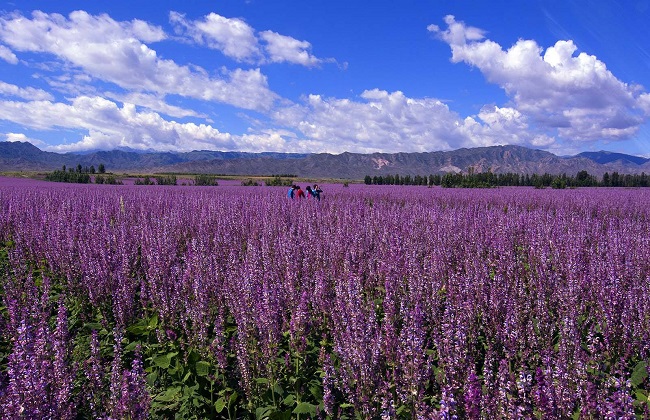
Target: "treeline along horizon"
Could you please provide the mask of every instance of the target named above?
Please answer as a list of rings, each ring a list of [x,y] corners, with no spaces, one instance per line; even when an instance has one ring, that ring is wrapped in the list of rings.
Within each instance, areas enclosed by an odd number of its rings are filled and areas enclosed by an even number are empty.
[[[584,170],[581,170],[574,176],[569,176],[565,173],[553,175],[548,173],[541,174],[529,174],[507,173],[496,174],[492,172],[481,172],[434,174],[428,176],[416,175],[415,176],[394,174],[374,176],[366,175],[363,182],[367,185],[407,185],[440,186],[448,188],[489,188],[503,186],[530,186],[538,188],[550,187],[559,189],[577,187],[650,187],[650,177],[644,171],[640,174],[620,174],[615,171],[611,173],[605,172],[600,179]]]

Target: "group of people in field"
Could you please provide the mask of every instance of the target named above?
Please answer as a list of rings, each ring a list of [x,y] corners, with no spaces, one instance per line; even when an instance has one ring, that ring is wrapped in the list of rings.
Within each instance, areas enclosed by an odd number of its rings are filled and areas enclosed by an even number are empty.
[[[318,184],[314,184],[313,187],[307,186],[304,192],[301,187],[297,185],[292,185],[289,189],[287,194],[288,198],[293,199],[302,199],[311,197],[316,200],[320,201],[322,191]]]

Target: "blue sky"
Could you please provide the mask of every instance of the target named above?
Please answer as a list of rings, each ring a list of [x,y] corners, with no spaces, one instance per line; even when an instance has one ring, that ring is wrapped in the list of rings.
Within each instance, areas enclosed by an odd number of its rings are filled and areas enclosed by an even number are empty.
[[[471,0],[401,1],[263,1],[259,0],[189,1],[0,1],[0,141],[28,141],[47,151],[67,152],[123,148],[166,151],[217,150],[303,152],[421,152],[507,144],[515,144],[565,154],[603,150],[650,156],[650,33],[645,29],[650,18],[650,0],[573,0],[479,1]]]

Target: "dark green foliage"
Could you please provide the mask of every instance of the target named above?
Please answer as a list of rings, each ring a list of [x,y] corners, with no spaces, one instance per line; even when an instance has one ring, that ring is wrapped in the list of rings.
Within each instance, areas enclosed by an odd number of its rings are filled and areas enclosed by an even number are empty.
[[[622,175],[617,172],[610,174],[607,171],[603,176],[602,182],[602,186],[621,187],[650,187],[650,178],[644,171],[640,174],[630,174]]]
[[[242,180],[241,182],[241,186],[259,186],[259,185],[255,180],[248,178],[250,179]]]
[[[567,181],[565,177],[555,177],[552,181],[550,186],[554,189],[566,189],[567,185]]]
[[[139,179],[139,178],[134,181],[134,185],[155,185],[155,183],[151,180],[149,176],[145,176],[143,179]]]
[[[138,320],[126,329],[127,334],[122,343],[126,351],[140,345],[152,401],[151,414],[158,418],[204,419],[215,418],[227,418],[232,419],[254,415],[258,418],[296,418],[296,414],[313,416],[322,410],[323,392],[317,362],[321,343],[306,340],[307,350],[299,355],[291,351],[289,330],[284,335],[284,345],[279,348],[275,365],[276,373],[275,378],[254,378],[253,395],[248,399],[240,386],[235,369],[237,362],[235,353],[227,354],[229,368],[225,371],[220,369],[213,353],[205,348],[187,347],[187,342],[181,331],[175,331],[161,324],[157,315],[153,313]],[[229,342],[238,329],[230,317],[226,323],[224,341]],[[165,336],[155,333],[165,330]]]
[[[294,181],[290,179],[284,179],[281,175],[278,175],[274,176],[265,182],[266,186],[290,186],[292,185]]]
[[[487,188],[503,186],[533,186],[537,188],[551,187],[555,189],[582,187],[650,187],[650,177],[645,173],[630,175],[632,174],[621,175],[617,172],[610,174],[606,172],[603,176],[601,181],[583,169],[573,177],[566,174],[553,175],[547,173],[541,174],[521,174],[511,173],[495,174],[491,172],[447,173],[443,175],[437,174],[432,174],[427,177],[418,175],[412,176],[408,175],[402,176],[397,175],[375,176],[365,175],[364,180],[365,185],[426,185],[430,186],[439,185],[446,188]]]
[[[603,186],[611,186],[611,182],[609,173],[607,172],[605,172],[604,176],[603,174],[602,182]]]
[[[177,185],[177,177],[174,175],[166,175],[162,176],[154,176],[155,182],[148,176],[146,176],[142,179],[139,178],[134,181],[134,185]]]
[[[201,175],[196,175],[194,179],[194,185],[197,186],[218,186],[218,182],[216,178],[217,177],[213,175],[199,174]]]
[[[174,175],[162,175],[160,176],[155,176],[157,186],[158,185],[177,185],[177,177]]]
[[[97,184],[118,185],[123,185],[122,181],[116,178],[115,176],[111,175],[107,176],[97,175],[95,178],[95,183]]]
[[[271,176],[275,178],[295,178],[298,176],[294,174],[272,174]]]
[[[94,165],[83,167],[80,163],[74,168],[68,168],[64,164],[61,170],[56,170],[51,173],[46,175],[45,179],[49,181],[75,183],[91,183],[92,181],[90,174],[95,174],[96,172]],[[121,182],[111,176],[110,179],[106,179],[99,177],[95,177],[95,183],[100,184],[121,184]],[[105,174],[105,168],[103,164],[99,164],[99,174]]]
[[[67,172],[64,170],[56,170],[46,175],[45,179],[49,181],[59,182],[76,183],[90,183],[91,181],[90,175],[87,173],[69,171]]]

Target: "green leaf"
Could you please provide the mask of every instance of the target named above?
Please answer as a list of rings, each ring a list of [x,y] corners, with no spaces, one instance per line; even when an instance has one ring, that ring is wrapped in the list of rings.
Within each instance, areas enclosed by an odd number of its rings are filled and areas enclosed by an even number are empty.
[[[222,388],[217,391],[217,395],[223,396],[228,395],[233,391],[233,389],[229,387],[224,387],[226,388]]]
[[[308,389],[310,389],[310,393],[317,399],[315,400],[322,400],[323,395],[321,386],[317,385],[313,385]]]
[[[283,400],[283,404],[287,406],[291,406],[294,405],[295,401],[295,395],[291,394],[290,394]]]
[[[310,414],[315,415],[317,411],[317,406],[314,405],[309,403],[303,402],[298,404],[292,413],[295,414]]]
[[[184,365],[180,364],[178,360],[177,359],[176,363],[168,368],[168,373],[171,375],[175,375],[182,376],[185,370]]]
[[[281,396],[284,395],[284,391],[282,387],[278,384],[276,383],[273,387],[273,392],[276,394]]]
[[[255,413],[257,419],[261,419],[268,418],[269,414],[273,412],[276,408],[272,406],[266,406],[264,407],[259,407],[257,408]]]
[[[189,353],[187,359],[190,364],[194,364],[200,360],[200,356],[197,352],[192,349]]]
[[[129,352],[134,351],[137,346],[141,344],[141,342],[139,341],[134,341],[130,343],[124,348],[124,352]]]
[[[183,383],[187,382],[188,378],[190,377],[191,373],[192,372],[188,371],[185,376],[184,376],[182,381]]]
[[[178,354],[177,352],[173,352],[165,355],[158,356],[153,359],[154,364],[159,367],[166,369],[170,366],[172,358]]]
[[[268,385],[269,381],[267,378],[255,378],[255,382],[258,384]]]
[[[148,385],[153,386],[158,378],[158,372],[159,371],[155,370],[154,371],[148,374],[146,380]]]
[[[641,361],[636,365],[630,378],[630,381],[635,388],[642,384],[648,376],[647,367],[647,362]]]
[[[84,328],[85,328],[92,331],[93,330],[98,331],[102,329],[103,328],[101,323],[97,322],[93,322],[95,323],[86,323],[84,324]]]
[[[209,372],[211,365],[209,362],[203,361],[201,360],[196,363],[196,372],[198,376],[207,376]]]
[[[292,415],[291,411],[285,411],[283,412],[279,411],[275,411],[269,415],[269,420],[290,420],[292,419]]]
[[[344,408],[342,409],[348,408],[352,408],[353,406],[353,404],[347,403],[342,403],[340,406],[340,408]]]
[[[154,329],[157,327],[158,323],[158,314],[153,314],[149,321],[148,326],[150,329]]]
[[[171,388],[159,394],[155,397],[155,400],[163,402],[169,402],[174,401],[178,397],[181,392],[181,388],[179,387],[174,387],[176,388]]]
[[[236,401],[238,397],[238,393],[236,391],[232,393],[229,399],[228,406],[232,406]]]
[[[147,326],[140,323],[131,326],[127,328],[127,331],[132,334],[137,336],[140,335],[145,335],[149,332]]]
[[[217,413],[221,413],[225,407],[226,405],[224,398],[219,398],[215,403],[215,409]]]

